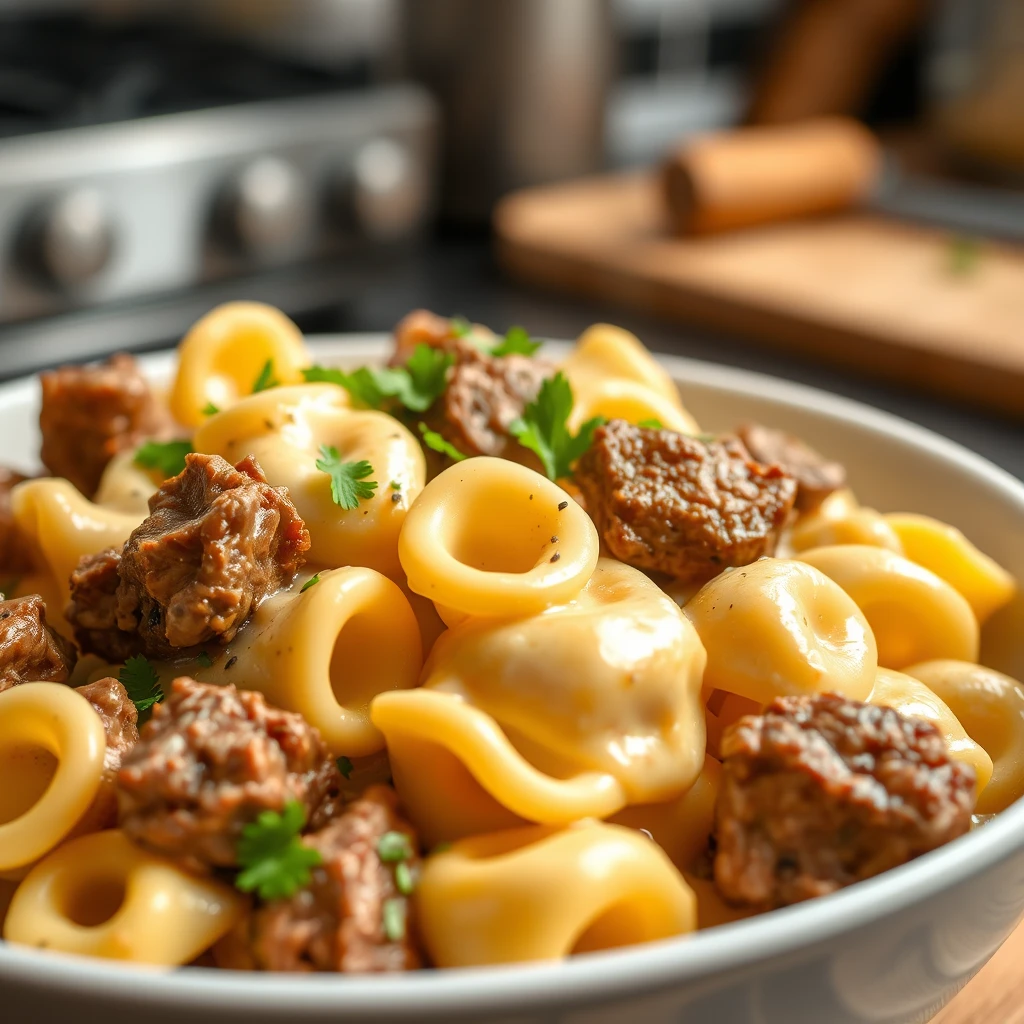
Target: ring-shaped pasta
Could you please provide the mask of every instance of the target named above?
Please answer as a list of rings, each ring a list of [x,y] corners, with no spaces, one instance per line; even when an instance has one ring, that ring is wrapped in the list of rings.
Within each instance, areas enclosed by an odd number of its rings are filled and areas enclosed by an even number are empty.
[[[789,544],[792,551],[797,553],[818,547],[849,544],[876,546],[902,554],[903,548],[899,538],[885,517],[874,509],[856,508],[841,516],[828,516],[815,513],[801,518],[789,533]]]
[[[575,432],[589,419],[599,416],[606,420],[622,419],[634,425],[649,421],[657,421],[663,428],[681,433],[694,435],[699,433],[699,427],[693,417],[676,402],[672,402],[650,387],[635,381],[610,378],[587,383],[574,392],[574,405],[567,424]]]
[[[319,732],[334,754],[363,758],[384,748],[384,738],[370,719],[370,703],[381,692],[415,687],[422,665],[421,639],[416,618],[400,588],[385,576],[369,568],[349,567],[321,571],[317,581],[302,593],[300,585],[263,603],[246,626],[210,668],[195,673],[202,681],[233,684],[262,692],[271,704],[303,715]]]
[[[860,545],[841,545],[814,549],[801,553],[799,558],[822,572],[846,591],[864,614],[875,636],[879,666],[899,670],[917,662],[941,657],[976,662],[979,648],[979,626],[970,605],[955,589],[933,573],[907,558],[882,548]]]
[[[169,396],[170,408],[176,419],[185,426],[195,427],[203,423],[208,405],[224,410],[242,397],[251,393],[264,367],[269,364],[273,380],[281,384],[295,384],[302,380],[301,369],[309,365],[309,357],[301,331],[284,313],[273,307],[258,302],[229,302],[216,307],[194,324],[178,346],[178,369]]]
[[[655,392],[677,408],[683,409],[679,392],[671,377],[661,364],[657,362],[636,336],[620,327],[599,323],[587,328],[579,337],[572,351],[562,364],[561,368],[576,391],[583,391],[593,382],[603,379],[612,379],[637,382]]]
[[[69,686],[48,682],[28,682],[0,693],[0,831],[0,871],[20,869],[44,856],[67,836],[92,804],[101,783],[106,746],[103,722],[88,701]]]
[[[875,639],[864,615],[843,589],[816,568],[799,561],[764,558],[746,566],[728,570],[705,585],[683,609],[696,628],[709,657],[702,687],[706,696],[716,689],[739,695],[763,705],[782,695],[814,694],[832,691],[857,700],[865,699],[873,686],[877,661]]]
[[[156,490],[158,486],[149,472],[135,463],[136,450],[127,450],[116,455],[104,470],[94,498],[95,504],[124,514],[145,517],[149,514],[149,498]]]
[[[976,811],[980,814],[998,814],[1024,794],[1024,688],[1017,680],[989,668],[968,662],[945,659],[910,665],[904,671],[922,682],[946,704],[972,739],[982,747],[991,758],[993,767],[990,780],[979,796]]]
[[[696,901],[690,888],[659,847],[637,831],[603,823],[585,822],[560,830],[534,826],[460,840],[448,850],[427,858],[415,896],[419,927],[431,960],[440,968],[562,958],[573,953],[626,946],[692,932],[696,926]]]
[[[273,389],[246,397],[230,408],[208,419],[196,432],[193,443],[197,451],[220,455],[234,464],[249,454],[255,456],[271,485],[286,487],[310,534],[309,562],[328,566],[359,565],[370,567],[396,580],[402,578],[397,549],[399,534],[408,510],[422,490],[426,472],[421,445],[401,423],[380,411],[351,411],[345,390],[332,384],[307,384]],[[377,485],[371,497],[360,499],[354,509],[343,509],[333,500],[331,476],[317,467],[323,445],[337,450],[341,462],[370,462]]]
[[[399,539],[399,556],[411,590],[435,602],[448,622],[443,608],[474,616],[527,616],[575,597],[591,577],[598,560],[599,540],[593,521],[560,487],[530,469],[502,459],[478,456],[449,467],[426,486],[407,514]]]
[[[38,554],[39,558],[59,587],[61,610],[70,598],[69,578],[81,558],[109,547],[120,548],[145,517],[147,512],[129,514],[99,505],[86,499],[68,480],[50,478],[29,480],[18,485],[11,491],[11,507],[16,525]]]
[[[1017,589],[1016,580],[996,562],[973,545],[961,531],[945,523],[927,516],[907,513],[886,514],[886,520],[901,541],[906,557],[929,570],[947,582],[968,601],[980,625],[995,611],[1010,601]]]
[[[184,872],[172,862],[136,847],[117,829],[80,837],[63,845],[34,867],[16,891],[2,931],[7,941],[68,953],[163,966],[188,964],[231,929],[243,914],[246,900],[225,883]]]
[[[374,699],[371,710],[373,722],[386,738],[395,786],[412,821],[428,846],[515,823],[518,819],[546,824],[564,824],[587,817],[604,818],[623,807],[627,798],[619,781],[609,773],[586,771],[567,778],[554,777],[539,770],[518,751],[494,718],[453,694],[423,688],[383,694]]]
[[[978,794],[985,790],[993,774],[993,762],[987,751],[970,736],[949,706],[934,692],[920,680],[902,672],[881,668],[877,672],[875,685],[868,699],[869,703],[890,707],[904,715],[921,718],[931,722],[939,729],[947,743],[950,756],[972,767],[976,774]]]

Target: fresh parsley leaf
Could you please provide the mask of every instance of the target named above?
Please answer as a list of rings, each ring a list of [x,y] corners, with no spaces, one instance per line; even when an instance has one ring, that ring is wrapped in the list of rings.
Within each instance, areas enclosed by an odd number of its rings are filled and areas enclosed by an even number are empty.
[[[358,508],[359,500],[372,498],[378,485],[377,481],[365,480],[374,472],[371,464],[364,460],[356,462],[343,462],[337,449],[332,446],[320,445],[321,458],[316,461],[316,468],[330,476],[333,502],[345,510]]]
[[[407,896],[412,894],[415,886],[415,880],[411,869],[408,863],[402,861],[396,865],[395,872],[395,883],[396,887],[401,894]]]
[[[659,430],[664,428],[663,424],[656,418],[651,418],[639,421],[636,425],[641,428],[650,429],[655,429]]]
[[[427,424],[422,421],[417,425],[427,447],[448,457],[457,462],[468,458],[438,433],[430,429]]]
[[[385,863],[392,863],[399,862],[409,859],[412,855],[412,849],[407,835],[398,831],[389,831],[380,836],[377,845],[378,858]]]
[[[207,651],[203,650],[199,654],[196,659],[197,662],[200,667],[207,668],[212,667],[213,662]]]
[[[300,594],[305,592],[319,582],[321,573],[317,572],[306,581],[300,589]]]
[[[406,900],[401,897],[385,900],[382,909],[382,922],[384,933],[390,942],[399,942],[405,937],[406,929],[407,905]]]
[[[541,347],[541,343],[533,341],[526,329],[520,326],[512,326],[507,330],[503,340],[491,350],[491,355],[497,357],[505,356],[513,354],[532,355]]]
[[[332,383],[344,387],[348,374],[339,368],[325,367],[317,365],[304,368],[301,372],[306,383]]]
[[[220,410],[218,406],[211,402],[209,402],[202,408],[202,414],[206,416],[211,416],[217,414]]]
[[[389,484],[390,489],[394,491],[400,491],[402,487],[401,483],[392,479]]]
[[[466,338],[473,334],[473,327],[466,317],[456,316],[450,319],[450,326],[451,334],[457,338]]]
[[[282,813],[263,811],[255,821],[244,826],[237,848],[238,863],[243,869],[235,880],[236,887],[243,892],[256,891],[262,900],[289,898],[310,882],[312,868],[322,863],[322,857],[318,851],[303,844],[299,835],[307,820],[302,803],[293,800],[286,804]]]
[[[345,779],[349,779],[353,769],[353,762],[346,756],[343,755],[336,758],[336,763],[339,771]]]
[[[143,654],[128,658],[118,674],[118,679],[124,687],[129,698],[135,706],[141,723],[143,716],[147,717],[154,705],[162,701],[164,696],[160,686],[159,676],[155,668]]]
[[[403,405],[415,412],[425,412],[444,391],[447,383],[447,371],[454,361],[454,355],[423,344],[417,344],[404,369],[408,377],[408,386],[398,396]]]
[[[274,365],[272,359],[268,359],[263,365],[258,376],[254,382],[252,390],[253,394],[257,393],[280,386],[280,382],[274,375]]]
[[[548,477],[553,480],[570,476],[573,463],[590,447],[594,430],[604,422],[603,417],[594,417],[583,424],[575,435],[571,434],[566,424],[572,410],[574,400],[570,383],[560,370],[555,376],[544,381],[535,400],[526,407],[523,416],[510,423],[509,431],[521,445],[537,454]]]
[[[185,456],[193,451],[191,442],[187,440],[165,442],[149,441],[140,446],[135,453],[134,462],[143,468],[159,470],[165,478],[176,476],[185,469]]]
[[[356,407],[378,409],[404,385],[401,372],[387,368],[362,367],[350,373],[337,368],[313,366],[304,369],[302,373],[306,382],[316,382],[331,383],[344,388],[348,391]]]

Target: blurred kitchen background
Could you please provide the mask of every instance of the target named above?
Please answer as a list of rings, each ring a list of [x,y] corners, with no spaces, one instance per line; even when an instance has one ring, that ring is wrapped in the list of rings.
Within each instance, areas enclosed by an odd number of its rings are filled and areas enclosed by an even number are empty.
[[[198,316],[225,298],[254,298],[280,305],[308,331],[386,330],[415,305],[546,336],[573,336],[593,320],[609,319],[635,330],[651,347],[766,370],[891,408],[961,439],[1024,475],[1016,422],[1024,412],[1024,232],[1024,0],[71,0],[0,0],[0,377],[125,348],[140,350],[173,343]],[[857,119],[870,127],[880,163],[866,162],[832,209],[780,210],[757,225],[676,236],[657,168],[674,152],[686,171],[689,139],[742,126],[794,125],[830,114]],[[814,193],[810,162],[782,134],[763,174],[743,153],[705,189],[713,206],[718,179],[744,196],[780,188],[772,176],[790,159],[800,195]],[[826,146],[822,175],[835,178]]]

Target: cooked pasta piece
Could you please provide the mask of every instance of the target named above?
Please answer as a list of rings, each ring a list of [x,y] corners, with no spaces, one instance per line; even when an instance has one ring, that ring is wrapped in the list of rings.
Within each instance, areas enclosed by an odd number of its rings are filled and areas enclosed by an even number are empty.
[[[286,487],[310,534],[309,561],[328,566],[365,565],[398,580],[401,572],[397,553],[399,533],[407,512],[423,488],[426,467],[419,443],[401,423],[380,411],[353,411],[347,407],[347,391],[332,384],[308,384],[273,389],[243,398],[229,410],[212,417],[197,430],[193,443],[197,451],[219,454],[233,463],[248,455],[254,455],[271,485]],[[358,500],[357,508],[344,509],[333,501],[331,476],[317,467],[323,445],[337,450],[340,462],[369,462],[375,487],[372,496]]]
[[[112,830],[77,838],[59,848],[33,868],[14,894],[3,929],[5,940],[51,950],[163,966],[188,964],[233,927],[245,908],[245,899],[225,882],[191,875],[173,862],[135,847],[120,831]]]
[[[971,738],[947,704],[921,681],[901,672],[881,668],[877,671],[875,684],[868,698],[870,703],[891,707],[902,714],[925,719],[933,723],[939,729],[946,741],[951,757],[971,766],[975,771],[978,793],[982,793],[993,775],[993,762],[987,751]]]
[[[115,455],[104,471],[94,498],[96,504],[127,515],[145,517],[149,513],[148,499],[156,490],[158,485],[151,473],[134,462],[137,448]]]
[[[906,557],[929,570],[947,582],[965,598],[981,623],[1013,597],[1017,588],[1015,580],[997,563],[978,549],[957,529],[931,517],[908,513],[898,513],[885,515],[886,521],[900,539]]]
[[[666,429],[688,434],[699,434],[699,427],[691,415],[679,406],[678,400],[673,402],[653,388],[636,381],[609,378],[590,381],[581,386],[578,393],[574,392],[574,403],[568,426],[576,432],[584,422],[596,416],[606,419],[622,419],[632,424],[657,421]]]
[[[179,422],[191,428],[202,424],[209,406],[225,409],[260,386],[298,384],[302,379],[301,369],[310,363],[302,334],[296,325],[278,309],[257,302],[230,302],[217,307],[196,322],[179,345],[177,373],[169,396],[171,411]]]
[[[591,519],[563,489],[530,469],[498,458],[478,457],[453,465],[429,483],[407,516],[399,540],[399,555],[411,590],[432,600],[449,626],[464,616],[508,616],[531,615],[575,597],[591,577],[598,559],[598,536]]]
[[[369,704],[378,693],[415,687],[422,664],[421,640],[416,618],[400,588],[385,576],[365,567],[349,567],[319,572],[316,582],[303,591],[300,585],[263,603],[232,643],[202,675],[204,681],[230,683],[261,692],[271,704],[303,715],[320,733],[333,754],[353,757],[366,756],[384,748],[384,738],[370,720]]]
[[[49,682],[27,682],[0,693],[0,838],[0,872],[19,871],[48,853],[71,832],[95,799],[103,776],[106,747],[103,722],[87,700],[67,685]]]
[[[641,572],[604,558],[576,600],[532,617],[509,620],[467,618],[439,638],[423,673],[424,689],[378,697],[371,708],[374,721],[386,735],[397,787],[412,818],[428,842],[509,824],[508,813],[542,823],[564,823],[583,816],[605,817],[629,802],[652,802],[675,798],[692,785],[703,765],[704,723],[699,693],[705,655],[697,635],[678,607]],[[458,789],[440,799],[448,786]]]
[[[658,846],[637,831],[607,824],[585,822],[560,830],[536,826],[478,836],[455,843],[450,850],[427,858],[415,900],[426,950],[438,967],[454,967],[561,958],[573,953],[620,947],[691,932],[696,928],[696,903],[692,891]]]
[[[707,650],[708,663],[703,682],[705,695],[717,689],[764,704],[779,696],[836,692],[855,699],[865,699],[873,686],[877,660],[875,639],[866,619],[852,599],[824,573],[799,561],[765,558],[744,567],[726,571],[708,583],[684,608]]]
[[[977,661],[979,641],[979,625],[968,602],[947,583],[928,570],[902,556],[883,548],[850,544],[811,549],[799,555],[801,560],[817,568],[846,591],[862,611],[877,641],[879,666],[898,670],[916,662],[936,658],[952,658],[970,661]]]
[[[827,498],[819,510],[801,518],[793,528],[788,537],[792,551],[799,552],[818,547],[845,544],[858,544],[882,547],[902,555],[903,549],[900,539],[885,517],[876,510],[849,504],[843,497],[840,501],[832,502]]]
[[[956,717],[970,738],[980,745],[990,757],[993,765],[990,781],[980,793],[976,810],[979,815],[999,813],[1024,794],[1024,689],[1018,681],[995,670],[968,662],[952,660],[935,660],[908,666],[905,673],[919,680],[941,699]]]

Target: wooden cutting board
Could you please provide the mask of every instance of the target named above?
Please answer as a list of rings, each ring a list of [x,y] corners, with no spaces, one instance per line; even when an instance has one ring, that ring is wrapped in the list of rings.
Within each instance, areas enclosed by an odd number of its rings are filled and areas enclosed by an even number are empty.
[[[1024,958],[1024,925],[1021,925],[1010,937],[989,962],[934,1020],[931,1024],[1024,1024],[1024,974],[1021,970],[1021,963]]]
[[[656,183],[649,174],[603,177],[515,193],[501,202],[495,216],[499,259],[514,276],[545,286],[599,298],[729,332],[871,374],[1024,418],[1024,249],[986,242],[976,252],[960,249],[948,233],[863,213],[781,225],[704,239],[680,239],[669,235]]]

